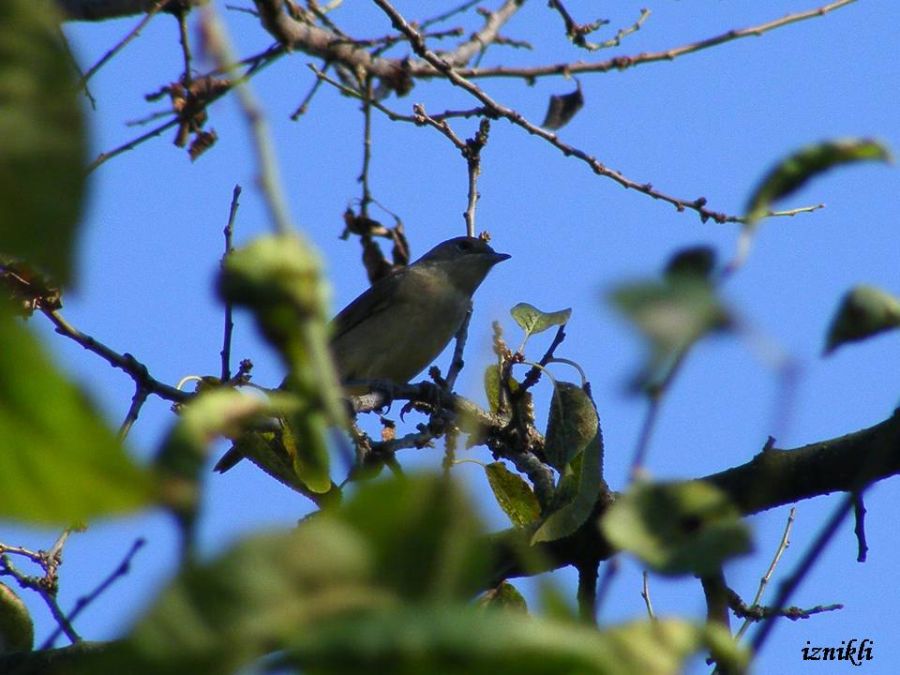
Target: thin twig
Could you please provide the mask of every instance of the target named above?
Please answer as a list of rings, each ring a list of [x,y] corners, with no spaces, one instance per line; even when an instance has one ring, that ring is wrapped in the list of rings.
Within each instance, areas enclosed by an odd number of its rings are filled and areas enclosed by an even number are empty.
[[[599,73],[624,70],[631,67],[655,62],[670,61],[681,56],[703,50],[746,37],[755,37],[787,25],[821,16],[856,2],[856,0],[838,0],[823,6],[793,14],[761,24],[740,29],[733,29],[716,36],[667,50],[655,52],[646,52],[633,56],[621,56],[598,62],[571,62],[531,67],[510,67],[502,66],[486,68],[460,68],[456,71],[460,77],[472,79],[498,77],[524,78],[528,80],[550,76],[566,76],[584,73]]]
[[[848,492],[844,497],[798,564],[795,571],[782,582],[772,608],[776,611],[785,606],[790,597],[810,571],[838,530],[853,507],[856,495],[852,492]],[[758,653],[767,640],[775,624],[774,615],[763,623],[751,642],[752,653]]]
[[[85,80],[85,76],[74,54],[71,49],[71,46],[67,37],[61,28],[57,27],[57,32],[59,40],[66,54],[67,59],[78,77],[79,82],[83,83],[81,87],[84,91],[85,95],[90,103],[92,110],[97,110],[96,100],[92,94]]]
[[[244,65],[249,66],[242,76],[232,81],[228,87],[223,87],[212,94],[204,103],[207,107],[230,91],[238,81],[248,80],[276,61],[287,52],[280,44],[266,49],[261,52],[241,60],[231,66]],[[104,152],[97,156],[87,167],[86,173],[90,173],[107,161],[127,151],[131,150],[167,130],[180,124],[182,120],[177,113],[163,113],[162,115],[173,114],[172,118],[166,122],[150,131],[127,142],[110,151]],[[200,78],[194,78],[195,81],[199,79],[210,79],[229,70],[218,67]],[[161,115],[160,113],[154,113],[147,119],[152,119]]]
[[[431,126],[440,132],[451,141],[451,143],[465,155],[466,149],[466,144],[453,130],[445,120],[437,120],[427,114],[423,105],[418,103],[413,105],[414,117],[418,124]]]
[[[454,351],[445,381],[448,391],[452,391],[459,374],[464,366],[464,362],[463,355],[467,339],[468,330],[472,314],[472,307],[470,305],[463,321],[456,333]]]
[[[274,230],[282,236],[294,232],[288,212],[287,203],[284,196],[274,149],[264,114],[249,87],[246,76],[241,76],[236,71],[238,61],[234,54],[224,25],[219,19],[212,7],[208,5],[202,8],[201,21],[205,27],[209,52],[214,56],[220,68],[234,77],[233,87],[251,130],[259,174],[258,183],[264,195]]]
[[[759,586],[750,607],[759,606],[765,590],[769,583],[784,553],[790,545],[790,536],[795,519],[796,507],[791,507],[789,511],[788,518],[781,539],[773,557],[767,570],[760,580]],[[752,622],[748,617],[734,636],[737,641],[745,634]]]
[[[655,620],[656,616],[652,604],[649,587],[649,573],[644,569],[642,577],[642,587],[641,596],[644,600],[648,615],[651,620]]]
[[[141,383],[136,383],[135,392],[132,398],[131,404],[125,418],[120,426],[117,436],[120,440],[124,440],[130,431],[150,393],[149,389]]]
[[[78,615],[106,591],[115,581],[124,576],[129,572],[132,559],[146,543],[143,538],[138,538],[132,545],[122,561],[96,588],[87,595],[81,597],[77,600],[73,609],[67,617],[70,624],[76,619]],[[63,630],[61,624],[45,641],[40,650],[51,649]]]
[[[857,538],[858,546],[857,562],[866,562],[868,548],[865,529],[865,521],[866,509],[864,504],[862,492],[856,492],[854,495],[854,511],[855,523],[854,532]]]
[[[433,25],[447,20],[458,14],[464,13],[477,4],[482,0],[466,0],[465,2],[440,14],[422,21],[420,25],[423,30]]]
[[[353,40],[348,37],[348,41],[358,47],[376,47],[372,54],[379,55],[390,49],[394,45],[408,42],[405,36],[397,34],[390,34],[379,38],[361,39]],[[445,39],[451,37],[460,37],[465,33],[461,27],[456,27],[439,31],[423,33],[430,39]]]
[[[586,36],[610,22],[604,19],[599,19],[587,24],[580,24],[576,22],[563,4],[561,0],[548,0],[548,7],[557,11],[563,19],[567,37],[577,46],[584,48],[590,51],[594,51],[601,48],[601,45],[586,41]]]
[[[468,177],[467,188],[467,207],[463,214],[466,225],[467,236],[475,237],[475,210],[478,198],[477,181],[480,171],[480,153],[487,143],[490,126],[490,121],[486,118],[482,118],[479,128],[474,137],[465,141],[459,138],[446,121],[446,117],[439,120],[429,115],[422,104],[414,104],[414,121],[418,124],[426,124],[440,131],[461,153],[466,160]]]
[[[641,8],[639,16],[635,23],[627,27],[619,29],[614,37],[597,45],[597,49],[604,49],[617,47],[621,45],[622,39],[640,30],[643,25],[651,15],[650,9]]]
[[[490,119],[482,118],[477,132],[474,137],[466,140],[466,149],[464,153],[467,163],[468,182],[467,187],[467,207],[464,213],[464,217],[468,237],[475,237],[475,210],[479,195],[477,187],[477,181],[481,171],[481,152],[487,143],[490,126]]]
[[[150,376],[147,367],[130,354],[119,354],[94,338],[80,331],[67,322],[58,311],[42,308],[42,312],[54,325],[58,333],[73,340],[84,348],[96,354],[105,360],[111,365],[124,371],[133,379],[135,383],[143,386],[150,392],[162,398],[175,402],[183,402],[190,398],[189,394],[169,385],[163,383]]]
[[[290,118],[293,122],[306,113],[312,100],[323,82],[323,79],[317,77],[312,86],[302,100],[300,104],[295,111],[291,114]],[[322,67],[323,72],[328,66],[327,61]]]
[[[365,81],[365,95],[362,108],[364,120],[363,157],[362,171],[358,179],[362,186],[362,194],[360,202],[360,215],[364,218],[368,218],[368,206],[372,199],[369,187],[369,172],[371,160],[371,150],[372,146],[371,135],[372,131],[371,120],[371,103],[374,97],[373,94],[372,77],[367,77]]]
[[[223,346],[220,353],[221,361],[220,373],[222,382],[228,382],[231,378],[230,362],[232,337],[234,325],[233,320],[233,306],[231,301],[226,298],[225,303],[223,338]],[[239,200],[242,190],[241,185],[234,185],[228,220],[223,231],[225,243],[225,250],[220,264],[224,267],[227,257],[233,252],[233,235],[234,225],[239,204]]]
[[[157,2],[148,9],[145,14],[133,29],[126,34],[122,39],[102,56],[99,61],[84,74],[79,83],[79,88],[86,88],[87,83],[94,74],[107,63],[126,46],[137,37],[146,25],[162,10],[173,0],[157,0]]]
[[[60,535],[49,550],[33,552],[17,547],[0,546],[0,574],[13,577],[21,588],[26,588],[34,591],[43,599],[58,626],[58,632],[65,633],[73,645],[82,640],[57,602],[59,569],[62,562],[62,550],[72,530],[67,528]],[[39,577],[25,575],[14,567],[8,557],[8,553],[23,555],[41,567],[43,575]]]
[[[396,28],[408,36],[414,51],[442,74],[452,83],[468,92],[490,110],[491,116],[504,118],[531,134],[539,137],[551,144],[566,156],[573,156],[585,163],[597,174],[611,179],[628,189],[632,189],[658,200],[672,204],[679,212],[689,209],[697,212],[704,222],[712,218],[716,223],[738,222],[739,218],[705,208],[707,200],[703,197],[692,200],[678,198],[657,190],[649,183],[641,184],[606,166],[594,157],[582,150],[561,141],[556,134],[528,121],[522,114],[501,104],[489,96],[481,89],[462,75],[463,70],[458,70],[445,60],[427,48],[422,37],[397,11],[387,0],[373,0],[388,15]]]
[[[550,345],[541,359],[538,363],[538,366],[533,366],[526,374],[520,386],[521,390],[526,391],[536,384],[539,380],[544,368],[555,358],[555,351],[566,338],[565,325],[560,325]]]
[[[644,467],[649,446],[659,415],[662,400],[661,395],[653,395],[648,398],[648,406],[641,427],[638,439],[635,447],[629,472],[629,480],[633,481],[637,480]]]
[[[179,124],[180,119],[176,116],[170,120],[138,137],[127,142],[110,151],[100,153],[87,167],[86,173],[91,173],[102,164],[112,158],[127,151],[131,150],[154,137],[158,136],[167,130]]]
[[[739,617],[752,621],[761,621],[776,618],[786,618],[792,621],[807,619],[819,613],[838,611],[844,608],[843,604],[819,605],[806,609],[796,606],[779,609],[760,606],[749,607],[743,604],[735,593],[730,600],[732,611]]]
[[[187,13],[184,9],[179,7],[177,15],[179,30],[179,38],[183,59],[184,70],[183,72],[182,81],[185,87],[189,89],[192,79],[192,70],[191,66],[192,58],[187,21]]]

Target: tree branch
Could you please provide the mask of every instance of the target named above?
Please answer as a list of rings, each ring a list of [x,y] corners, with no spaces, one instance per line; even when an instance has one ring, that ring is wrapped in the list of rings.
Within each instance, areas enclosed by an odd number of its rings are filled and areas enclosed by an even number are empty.
[[[57,5],[67,20],[99,21],[145,13],[150,13],[158,3],[158,0],[56,0]],[[176,0],[179,5],[190,7],[202,4],[207,0]]]
[[[789,15],[765,23],[739,29],[733,29],[719,35],[670,49],[653,52],[643,52],[634,56],[621,56],[598,62],[568,62],[542,66],[526,67],[501,67],[458,69],[459,75],[468,78],[504,77],[533,79],[550,76],[567,76],[585,73],[603,73],[615,70],[619,71],[639,65],[664,61],[671,61],[681,56],[700,51],[742,38],[760,36],[767,32],[798,22],[819,17],[855,2],[857,0],[839,0],[823,6]]]
[[[764,450],[747,463],[698,479],[711,483],[726,493],[744,515],[750,515],[791,503],[836,492],[851,492],[871,483],[900,474],[900,408],[891,417],[871,427],[846,435],[787,450],[773,448]],[[493,586],[506,578],[531,575],[578,563],[594,557],[602,561],[610,558],[616,551],[595,526],[596,520],[616,498],[615,492],[604,492],[599,495],[592,517],[572,536],[538,546],[525,557],[521,553],[527,550],[531,532],[519,527],[490,535],[488,540],[494,554],[495,566],[489,584]]]

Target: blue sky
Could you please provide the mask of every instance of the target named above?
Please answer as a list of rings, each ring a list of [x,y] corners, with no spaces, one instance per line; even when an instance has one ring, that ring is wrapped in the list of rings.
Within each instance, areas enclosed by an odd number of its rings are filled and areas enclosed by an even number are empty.
[[[889,334],[821,359],[826,327],[842,293],[857,283],[870,283],[900,295],[900,194],[896,167],[876,164],[841,169],[811,183],[783,205],[787,208],[825,202],[823,211],[763,222],[749,261],[722,290],[734,312],[799,364],[799,375],[786,405],[777,374],[747,340],[734,336],[705,341],[692,354],[664,404],[646,467],[657,478],[695,477],[746,462],[775,434],[778,447],[789,448],[855,431],[887,418],[898,403],[900,336]],[[738,214],[757,180],[775,160],[807,142],[847,136],[872,136],[900,149],[900,60],[896,59],[900,4],[859,2],[829,15],[674,60],[581,78],[587,104],[559,136],[631,178],[682,198],[706,197],[712,209]],[[671,253],[683,245],[708,244],[725,260],[735,252],[736,226],[715,224],[622,188],[504,121],[494,121],[483,159],[477,227],[491,231],[494,247],[514,256],[494,271],[478,294],[459,393],[481,399],[481,371],[490,359],[490,321],[500,319],[512,344],[520,337],[507,309],[521,301],[549,310],[574,308],[561,355],[579,361],[592,383],[606,442],[606,480],[622,489],[645,405],[623,387],[643,354],[637,337],[603,299],[616,282],[655,275]],[[93,173],[81,239],[78,287],[65,298],[64,315],[78,328],[146,363],[155,377],[172,384],[187,374],[217,374],[222,320],[211,285],[223,247],[222,233],[234,184],[244,186],[236,232],[238,243],[269,231],[247,129],[234,101],[224,100],[212,108],[208,125],[220,135],[217,147],[194,163],[171,144],[171,132],[106,163]],[[356,242],[339,241],[342,211],[359,195],[362,120],[355,102],[324,86],[298,123],[288,119],[313,82],[306,56],[296,53],[266,70],[252,82],[270,124],[294,221],[322,252],[337,310],[365,288]],[[900,646],[888,621],[900,597],[891,581],[900,562],[892,520],[900,504],[896,482],[890,479],[867,492],[869,561],[859,565],[851,523],[847,523],[791,601],[801,607],[844,602],[845,610],[778,626],[759,662],[758,672],[826,672],[800,660],[801,647],[867,637],[876,643],[868,672],[893,672]],[[466,164],[447,140],[431,129],[394,124],[375,114],[371,187],[375,198],[402,217],[415,256],[444,238],[464,234]],[[176,532],[163,514],[99,523],[69,541],[62,576],[62,605],[69,607],[116,566],[136,536],[149,539],[126,578],[82,615],[78,628],[91,640],[115,636],[153,597],[172,570]],[[563,38],[560,19],[541,3],[529,3],[503,32],[538,45],[536,52],[493,49],[483,63],[525,64],[596,59],[666,49],[815,6],[801,2],[734,3],[666,0],[650,4],[651,19],[619,48],[595,55],[573,49]],[[125,123],[162,107],[143,98],[178,77],[182,65],[174,20],[160,16],[90,82],[99,107],[90,113],[92,156],[142,133]],[[210,555],[259,526],[290,526],[307,507],[304,501],[248,465],[208,479],[201,541]],[[122,421],[132,395],[131,381],[82,349],[54,335],[38,316],[32,322],[60,363],[92,392],[113,425]],[[778,509],[750,518],[758,552],[725,570],[731,586],[749,600],[779,540],[788,509]],[[547,78],[529,87],[517,81],[481,80],[489,95],[540,123],[549,95],[573,90],[573,82]],[[792,540],[775,580],[789,573],[840,497],[835,494],[799,504]],[[134,25],[133,19],[65,27],[83,68],[92,64]],[[626,560],[601,615],[608,620],[642,617],[639,566]],[[274,386],[282,377],[277,360],[240,315],[232,353],[254,360],[254,381]],[[657,613],[703,615],[703,600],[698,584],[653,579],[651,589]],[[432,112],[475,105],[444,82],[426,82],[387,105],[406,114],[418,102]],[[150,400],[129,438],[134,454],[147,459],[174,419],[164,401]],[[216,4],[226,18],[240,55],[254,53],[271,43],[250,17]],[[367,4],[357,17],[349,4],[334,16],[349,33],[376,37],[390,31],[387,20]],[[457,468],[494,527],[506,526],[477,464]],[[612,8],[572,2],[568,8],[584,22],[609,9],[613,28],[633,23],[641,4],[624,2]],[[55,533],[26,531],[2,523],[0,541],[49,547]],[[408,450],[400,461],[437,467],[440,454]],[[41,636],[52,628],[45,611],[33,602]],[[477,122],[453,123],[459,136],[472,136]],[[529,345],[538,358],[550,336],[537,336]],[[555,575],[567,584],[575,577],[565,570]]]

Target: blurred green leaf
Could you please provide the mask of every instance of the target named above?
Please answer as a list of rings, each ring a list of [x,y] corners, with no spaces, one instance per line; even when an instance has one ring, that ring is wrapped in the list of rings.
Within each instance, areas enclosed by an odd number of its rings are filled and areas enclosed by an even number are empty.
[[[863,340],[879,333],[900,327],[900,299],[876,287],[864,285],[860,285],[847,292],[842,299],[829,327],[825,350],[826,355],[845,343]]]
[[[565,472],[560,481],[559,494],[567,495],[574,492],[570,499],[550,513],[532,537],[532,544],[561,539],[574,533],[586,521],[593,511],[602,485],[603,444],[599,425],[596,425],[594,435],[580,454],[566,466]],[[566,485],[572,486],[566,490]]]
[[[709,281],[715,268],[716,262],[716,253],[714,249],[708,246],[699,245],[682,249],[672,255],[665,268],[664,277],[668,280],[674,282],[681,278],[690,278]]]
[[[281,420],[273,420],[277,431],[249,431],[234,439],[232,449],[242,458],[247,458],[271,476],[310,499],[320,507],[341,502],[341,492],[337,485],[332,482],[328,492],[315,492],[309,489],[299,476],[296,467],[296,445],[290,432]]]
[[[522,675],[674,675],[683,671],[687,657],[713,647],[739,672],[741,656],[727,632],[719,626],[697,626],[677,620],[643,621],[601,631],[581,625],[556,622],[535,616],[506,612],[454,607],[413,608],[401,607],[363,616],[342,618],[318,624],[310,631],[298,632],[295,642],[276,666],[291,664],[303,672],[339,675],[364,672],[392,675],[496,675],[501,672]]]
[[[719,301],[713,289],[707,283],[681,279],[673,283],[661,282],[639,282],[621,285],[613,292],[612,299],[619,310],[629,318],[650,341],[655,351],[660,352],[682,351],[709,332],[726,328],[730,322],[728,312]]]
[[[525,527],[535,522],[540,517],[540,506],[534,492],[525,480],[519,474],[509,471],[503,462],[494,462],[485,466],[486,475],[497,502],[516,527]]]
[[[473,606],[469,597],[485,580],[471,584],[472,547],[477,531],[470,518],[471,506],[443,476],[364,484],[345,506],[320,512],[293,531],[252,537],[210,562],[188,567],[160,594],[155,604],[108,652],[86,656],[78,673],[126,672],[130,675],[225,675],[247,667],[267,654],[266,668],[295,668],[307,673],[458,673],[462,674],[531,673],[604,673],[650,675],[680,673],[688,656],[714,648],[719,656],[734,662],[741,657],[723,629],[668,620],[634,623],[601,631],[583,625],[497,609],[496,605],[521,608],[521,597],[508,585],[491,599],[492,606]]]
[[[525,333],[525,340],[532,335],[542,332],[555,325],[565,325],[571,316],[572,308],[551,312],[544,312],[527,303],[519,303],[510,310],[511,315]]]
[[[469,500],[455,483],[443,477],[425,475],[403,478],[394,478],[365,486],[337,512],[336,516],[362,533],[371,546],[380,581],[402,597],[430,601],[464,600],[483,587],[489,563],[481,537],[484,529]]]
[[[597,433],[599,421],[593,402],[583,388],[573,383],[559,381],[554,384],[554,390],[551,400],[545,439],[544,453],[548,463],[561,472],[570,461],[581,454]]]
[[[727,559],[750,552],[752,547],[749,531],[739,512],[725,494],[710,484],[698,481],[662,484],[637,483],[628,492],[618,498],[601,519],[601,529],[610,542],[618,548],[629,551],[654,570],[667,575],[694,574],[701,576],[715,573]]]
[[[169,432],[156,457],[155,464],[162,479],[162,501],[183,517],[191,517],[198,506],[202,476],[209,450],[209,444],[218,437],[234,438],[240,435],[251,421],[264,419],[281,411],[270,399],[228,388],[207,389],[180,407],[180,416]]]
[[[154,486],[149,473],[135,464],[81,390],[69,382],[53,365],[40,348],[36,337],[5,314],[0,314],[0,423],[0,436],[5,446],[0,455],[0,516],[33,524],[66,526],[98,517],[130,512],[149,504]]]
[[[636,386],[640,388],[654,388],[664,383],[693,344],[709,333],[728,330],[732,323],[730,312],[718,297],[713,286],[706,279],[691,275],[675,274],[662,281],[642,281],[623,284],[614,289],[610,296],[614,306],[636,326],[646,339],[650,347],[647,361],[636,379]]]
[[[345,412],[341,404],[338,384],[327,342],[325,291],[318,258],[309,245],[297,236],[264,236],[227,256],[219,281],[219,290],[224,299],[251,310],[262,333],[278,351],[289,370],[283,387],[298,396],[299,405],[295,413],[286,417],[297,476],[310,491],[325,494],[331,487],[327,441],[327,431],[330,426],[346,426]]]
[[[80,217],[85,185],[86,136],[80,107],[76,98],[74,71],[62,43],[56,4],[47,0],[4,0],[0,5],[0,166],[0,252],[24,259],[50,273],[58,283],[66,285],[72,283],[77,223]]]
[[[751,226],[766,215],[774,202],[796,191],[812,178],[839,165],[863,161],[891,161],[890,153],[885,145],[870,139],[849,138],[823,142],[804,147],[782,160],[770,170],[753,192],[747,203],[746,212],[746,223]]]
[[[0,655],[15,652],[27,652],[33,650],[34,636],[34,629],[33,622],[28,609],[15,591],[5,584],[0,583]]]
[[[251,537],[208,563],[183,570],[161,594],[155,604],[109,652],[85,660],[78,671],[87,674],[120,672],[132,675],[197,675],[229,675],[327,618],[390,604],[392,598],[372,585],[372,561],[365,542],[352,528],[325,516],[305,523],[295,531]]]
[[[525,613],[528,611],[526,600],[516,588],[515,586],[507,581],[502,581],[500,584],[481,595],[478,600],[477,605],[481,607],[493,609],[508,610]]]

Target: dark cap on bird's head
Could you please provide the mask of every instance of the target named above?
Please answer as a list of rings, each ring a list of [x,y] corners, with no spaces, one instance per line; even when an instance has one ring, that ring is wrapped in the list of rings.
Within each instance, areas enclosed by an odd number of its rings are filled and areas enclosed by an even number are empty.
[[[481,283],[494,265],[510,258],[509,254],[496,252],[486,241],[479,238],[462,236],[447,240],[437,245],[415,262],[414,266],[446,268],[451,271],[450,276],[454,284],[462,290],[471,294]]]

